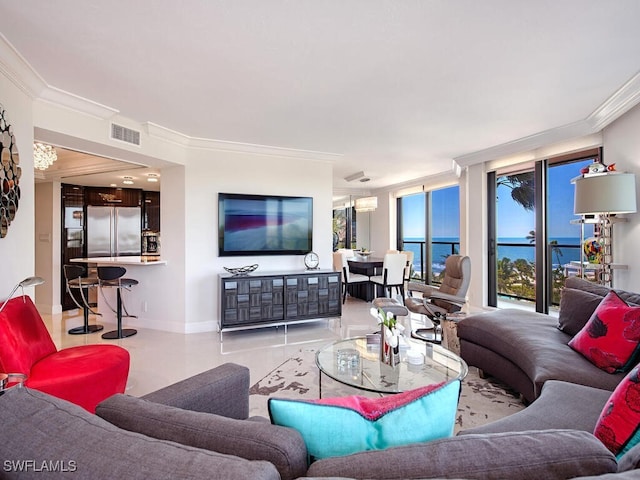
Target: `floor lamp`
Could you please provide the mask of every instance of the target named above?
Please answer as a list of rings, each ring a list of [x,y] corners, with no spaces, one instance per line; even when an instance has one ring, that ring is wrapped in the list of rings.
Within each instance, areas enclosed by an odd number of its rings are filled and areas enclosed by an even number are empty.
[[[44,283],[44,279],[40,277],[27,277],[16,285],[15,285],[13,289],[5,300],[0,307],[0,313],[12,297],[15,292],[20,288],[23,290],[23,296],[24,294],[24,288],[40,285]]]
[[[612,231],[614,223],[627,220],[616,217],[617,214],[633,213],[637,212],[636,203],[635,175],[630,173],[606,172],[600,173],[585,174],[572,180],[575,185],[574,210],[575,215],[593,215],[598,231],[601,247],[601,255],[598,282],[604,285],[612,286],[612,270],[613,266],[612,243]]]

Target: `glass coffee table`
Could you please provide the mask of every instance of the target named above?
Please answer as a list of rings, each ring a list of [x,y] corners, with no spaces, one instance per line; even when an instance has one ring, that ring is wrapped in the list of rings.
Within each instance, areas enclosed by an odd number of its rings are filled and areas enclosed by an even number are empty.
[[[361,390],[383,394],[394,394],[433,384],[448,383],[458,379],[462,380],[469,370],[463,359],[440,345],[406,339],[409,349],[400,351],[401,362],[394,368],[379,361],[379,346],[367,346],[367,337],[355,337],[337,341],[322,347],[316,354],[316,363],[319,369],[319,395],[322,399],[322,378],[323,374],[340,383]],[[412,363],[421,356],[424,361],[421,365]]]

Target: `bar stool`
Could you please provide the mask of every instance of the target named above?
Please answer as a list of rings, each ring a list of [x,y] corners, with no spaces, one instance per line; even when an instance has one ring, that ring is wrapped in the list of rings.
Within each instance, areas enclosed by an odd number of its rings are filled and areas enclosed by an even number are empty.
[[[93,333],[104,329],[103,325],[89,325],[89,313],[96,315],[102,315],[94,310],[90,307],[88,300],[88,288],[97,288],[99,284],[98,278],[94,277],[83,277],[86,271],[85,267],[78,265],[64,265],[63,268],[66,284],[66,289],[70,297],[77,307],[83,310],[84,322],[83,326],[72,328],[67,332],[73,335]],[[79,298],[75,297],[79,293]],[[76,294],[72,293],[76,290]]]
[[[117,316],[117,329],[106,333],[102,334],[102,339],[119,339],[129,337],[136,334],[138,330],[132,329],[123,329],[122,324],[123,310],[126,317],[137,318],[135,315],[130,315],[127,311],[122,298],[121,291],[122,287],[128,290],[133,286],[139,283],[137,280],[123,277],[126,272],[125,268],[118,266],[97,266],[100,289],[105,302]],[[116,287],[117,303],[115,310],[108,302],[102,291],[102,287]]]

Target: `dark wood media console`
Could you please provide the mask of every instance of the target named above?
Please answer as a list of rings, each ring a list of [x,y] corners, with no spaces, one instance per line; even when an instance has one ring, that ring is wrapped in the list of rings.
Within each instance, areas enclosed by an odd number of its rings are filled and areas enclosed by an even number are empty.
[[[332,317],[341,317],[341,282],[340,273],[326,270],[313,270],[309,271],[273,272],[260,275],[254,274],[243,276],[228,274],[219,274],[220,292],[220,317],[219,325],[221,342],[223,332],[230,331],[284,325],[286,330],[286,324],[310,322]]]

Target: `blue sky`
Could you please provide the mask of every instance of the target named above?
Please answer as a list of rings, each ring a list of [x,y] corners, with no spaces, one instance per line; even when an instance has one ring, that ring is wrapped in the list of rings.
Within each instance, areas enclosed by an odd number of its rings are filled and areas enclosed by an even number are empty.
[[[548,205],[549,235],[550,239],[568,237],[580,238],[580,229],[579,225],[572,225],[569,221],[579,218],[573,212],[574,185],[569,181],[580,174],[580,169],[592,161],[588,161],[560,165],[549,169],[549,194]],[[535,217],[533,211],[528,211],[512,200],[510,188],[499,185],[497,206],[498,224],[498,238],[508,237],[525,238],[531,230],[535,230]],[[459,237],[459,187],[453,187],[434,191],[432,209],[433,237]],[[414,237],[424,238],[424,202],[422,194],[404,197],[403,204],[404,238]]]
[[[548,200],[548,218],[549,238],[580,237],[580,226],[573,225],[569,222],[580,217],[573,214],[574,185],[569,181],[579,175],[583,165],[587,165],[592,162],[589,160],[584,162],[572,163],[549,168],[548,187],[549,191]],[[498,238],[512,237],[525,238],[531,230],[535,230],[535,215],[533,211],[528,211],[511,199],[511,192],[509,188],[504,186],[498,186],[498,193],[497,212],[498,218]]]
[[[452,237],[459,238],[459,194],[459,187],[454,187],[437,190],[432,193],[432,224],[433,232],[432,237]],[[425,216],[424,205],[424,194],[418,194],[405,197],[403,200],[403,220],[404,226],[403,231],[405,238],[424,238],[425,234],[424,223]]]

